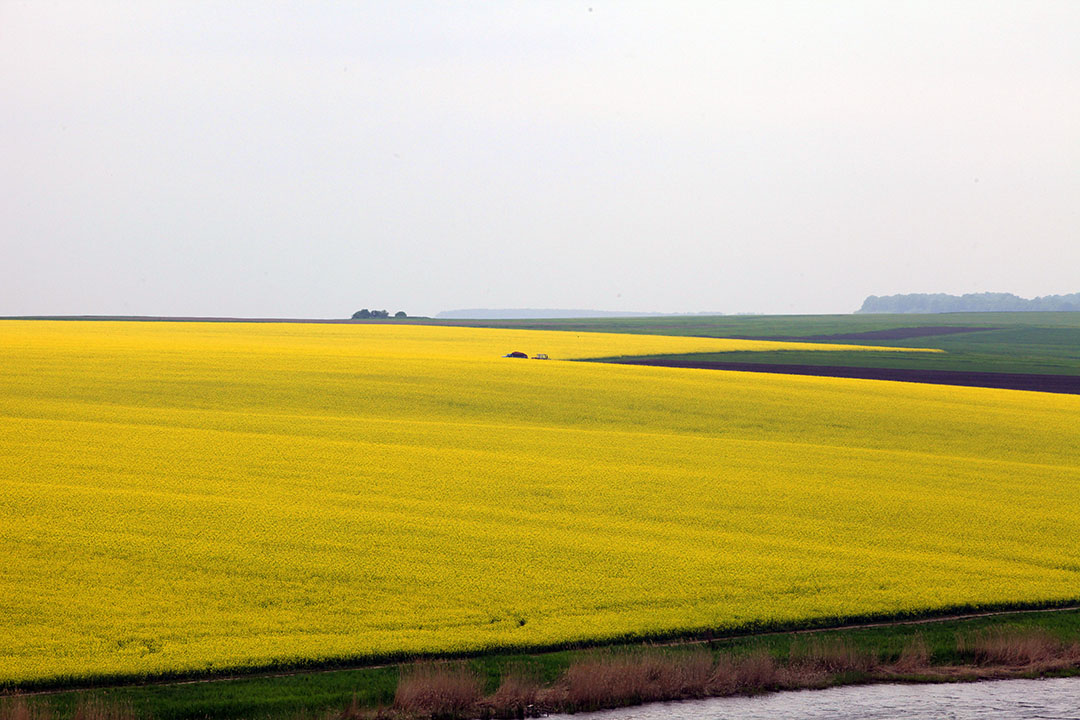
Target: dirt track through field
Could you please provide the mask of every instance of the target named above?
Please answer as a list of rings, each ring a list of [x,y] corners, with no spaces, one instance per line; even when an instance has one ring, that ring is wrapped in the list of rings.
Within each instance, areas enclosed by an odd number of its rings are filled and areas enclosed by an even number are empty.
[[[880,380],[933,384],[1009,389],[1068,394],[1080,394],[1080,376],[1013,373],[881,368],[841,366],[829,366],[735,362],[717,362],[669,359],[647,359],[606,360],[613,363],[665,367],[722,370]]]

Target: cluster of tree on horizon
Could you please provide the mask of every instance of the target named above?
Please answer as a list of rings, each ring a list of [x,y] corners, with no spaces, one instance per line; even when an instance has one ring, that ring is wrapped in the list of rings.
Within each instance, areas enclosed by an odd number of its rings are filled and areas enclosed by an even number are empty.
[[[386,310],[370,310],[365,308],[354,312],[350,319],[385,319],[390,317],[390,313]],[[396,319],[404,319],[408,315],[403,311],[398,311],[392,316]]]
[[[917,293],[867,297],[857,313],[934,313],[959,312],[1080,311],[1080,293],[1064,295],[1051,295],[1030,299],[1022,298],[1010,293],[984,293],[965,294],[960,296],[941,293],[933,294]]]

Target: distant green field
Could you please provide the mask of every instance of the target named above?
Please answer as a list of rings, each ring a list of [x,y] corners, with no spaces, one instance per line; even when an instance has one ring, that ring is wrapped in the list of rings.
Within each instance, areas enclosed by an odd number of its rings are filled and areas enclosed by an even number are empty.
[[[443,324],[570,331],[636,333],[714,337],[781,338],[841,344],[866,344],[902,348],[937,348],[947,352],[940,354],[917,354],[880,352],[820,353],[792,351],[693,355],[693,360],[914,369],[1080,375],[1080,313],[969,313],[914,315],[697,316],[641,318],[480,321],[438,321]],[[838,338],[825,336],[940,327],[979,328],[972,331],[891,339],[886,337]]]
[[[869,314],[819,315],[746,315],[684,316],[633,318],[540,319],[530,320],[427,320],[439,324],[491,327],[680,335],[698,335],[714,337],[741,335],[760,337],[775,335],[805,335],[860,332],[908,327],[973,326],[988,327],[1056,327],[1080,329],[1080,313],[1058,312],[1025,312],[1019,313]]]

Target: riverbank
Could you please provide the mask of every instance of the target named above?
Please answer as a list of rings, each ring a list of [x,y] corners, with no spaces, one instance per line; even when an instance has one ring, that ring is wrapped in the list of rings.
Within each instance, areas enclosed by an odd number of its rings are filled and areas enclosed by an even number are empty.
[[[1080,672],[1080,642],[1065,642],[1043,629],[1002,626],[967,634],[957,634],[953,651],[966,661],[962,664],[934,665],[934,651],[922,633],[914,634],[895,657],[879,649],[863,647],[844,635],[801,639],[790,644],[786,658],[779,658],[762,648],[743,654],[713,651],[709,648],[647,648],[627,653],[599,653],[575,661],[553,685],[545,686],[521,669],[508,671],[493,694],[482,695],[482,679],[462,665],[418,665],[403,671],[391,709],[365,712],[358,708],[348,708],[336,718],[518,718],[624,707],[650,703],[878,683],[931,683],[1042,677]]]
[[[885,683],[865,685],[853,685],[823,689],[659,703],[584,713],[550,715],[547,720],[745,720],[859,720],[903,718],[907,720],[1017,720],[1077,719],[1080,706],[1080,676],[1054,678],[1012,679],[968,683],[912,684]]]
[[[516,717],[546,712],[587,710],[656,701],[881,682],[941,682],[1073,674],[1080,672],[1080,610],[1023,612],[838,629],[780,633],[660,645],[626,645],[560,652],[503,654],[433,663],[416,663],[281,675],[57,692],[0,699],[0,720],[61,720],[78,715],[83,720],[117,720],[152,717],[156,720],[191,720],[195,718],[402,717]]]

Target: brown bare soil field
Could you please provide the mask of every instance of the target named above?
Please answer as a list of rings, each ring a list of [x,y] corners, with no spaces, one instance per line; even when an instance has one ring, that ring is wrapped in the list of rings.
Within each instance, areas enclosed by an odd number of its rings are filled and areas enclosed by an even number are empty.
[[[818,366],[814,365],[700,361],[672,359],[646,359],[608,360],[608,362],[626,364],[670,367],[770,373],[881,380],[918,383],[1009,389],[1070,394],[1080,394],[1080,376],[1015,373],[881,368],[840,366]]]

